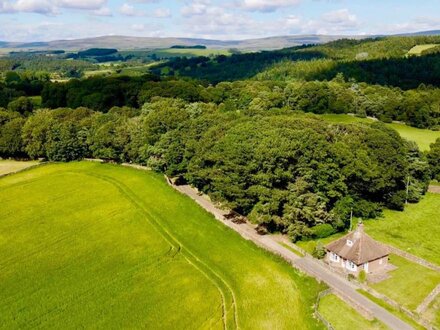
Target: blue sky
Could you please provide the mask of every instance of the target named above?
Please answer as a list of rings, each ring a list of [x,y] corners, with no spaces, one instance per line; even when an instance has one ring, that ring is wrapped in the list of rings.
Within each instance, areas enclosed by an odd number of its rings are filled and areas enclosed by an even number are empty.
[[[15,41],[30,41],[80,38],[107,35],[120,35],[166,37],[172,36],[223,39],[233,39],[256,38],[278,35],[307,34],[388,34],[436,29],[440,29],[440,0],[292,0],[106,0],[0,0],[0,40]]]

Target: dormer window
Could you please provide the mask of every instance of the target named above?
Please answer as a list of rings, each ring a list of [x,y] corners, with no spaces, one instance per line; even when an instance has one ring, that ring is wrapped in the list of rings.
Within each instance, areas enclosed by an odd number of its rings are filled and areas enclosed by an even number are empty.
[[[349,240],[347,240],[346,244],[351,247],[352,245],[353,247],[353,241]]]

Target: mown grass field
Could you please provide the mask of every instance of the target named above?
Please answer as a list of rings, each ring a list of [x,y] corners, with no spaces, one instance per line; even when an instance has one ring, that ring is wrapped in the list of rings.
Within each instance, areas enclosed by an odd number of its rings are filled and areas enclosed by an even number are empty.
[[[408,52],[409,55],[421,55],[423,51],[433,48],[439,45],[435,44],[424,44],[422,45],[417,45],[410,49]]]
[[[171,189],[160,175],[114,165],[80,162],[76,163],[47,165],[0,179],[0,314],[0,323],[2,328],[149,328],[173,329],[180,328],[215,329],[228,328],[259,329],[308,329],[323,328],[312,316],[312,308],[318,292],[324,288],[313,280],[298,273],[286,263],[260,249],[220,223],[189,199]]]
[[[38,164],[38,161],[25,161],[5,160],[1,160],[0,158],[0,176],[11,173],[16,172],[35,165]]]
[[[385,124],[385,125],[396,130],[403,138],[416,142],[421,150],[425,151],[429,150],[431,144],[435,142],[440,136],[440,131],[431,131],[431,130],[415,128],[404,124],[395,123]],[[338,123],[344,123],[365,122],[370,123],[375,121],[367,118],[361,118],[348,115],[327,114],[319,116],[328,121]]]
[[[383,218],[365,221],[366,232],[376,239],[389,244],[437,264],[440,265],[440,194],[436,194],[428,193],[419,203],[406,205],[404,212],[385,210]]]
[[[320,301],[318,310],[323,317],[332,325],[335,330],[371,329],[389,329],[378,320],[369,321],[361,315],[358,312],[336,296],[331,294],[322,298]]]
[[[414,311],[415,311],[418,306],[440,282],[440,273],[409,261],[401,257],[391,254],[389,262],[398,268],[389,273],[390,278],[379,283],[371,284],[371,287],[387,296],[402,305]]]

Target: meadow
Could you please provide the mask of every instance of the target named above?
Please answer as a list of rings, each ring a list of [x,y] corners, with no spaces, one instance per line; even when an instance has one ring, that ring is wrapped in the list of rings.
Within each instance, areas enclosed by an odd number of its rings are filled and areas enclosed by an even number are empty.
[[[312,317],[313,307],[318,292],[324,288],[314,280],[299,273],[278,258],[260,249],[220,223],[189,199],[170,188],[161,175],[113,165],[83,162],[64,164],[51,164],[2,178],[0,182],[0,204],[8,206],[0,208],[0,322],[3,328],[137,328],[142,327],[218,329],[223,328],[241,328],[314,329],[323,327]]]
[[[378,320],[368,320],[361,315],[354,309],[348,305],[334,294],[330,294],[320,299],[318,311],[332,326],[335,330],[370,329],[382,329],[384,330],[388,328]]]
[[[428,193],[419,203],[406,205],[404,212],[385,210],[382,218],[365,221],[366,232],[376,239],[389,244],[437,264],[440,265],[440,241],[438,233],[440,233],[440,194],[436,194]]]
[[[413,127],[398,123],[390,123],[385,125],[396,130],[403,138],[416,142],[419,147],[422,151],[428,151],[430,147],[430,144],[434,143],[436,139],[440,138],[440,131],[434,131],[426,129],[421,129]],[[346,115],[330,114],[325,114],[318,116],[323,118],[328,121],[336,123],[345,123],[364,122],[369,123],[374,122],[372,119],[355,117],[355,116]]]
[[[416,55],[420,56],[425,51],[438,46],[438,44],[424,44],[420,45],[417,45],[412,48],[408,51],[408,55]]]

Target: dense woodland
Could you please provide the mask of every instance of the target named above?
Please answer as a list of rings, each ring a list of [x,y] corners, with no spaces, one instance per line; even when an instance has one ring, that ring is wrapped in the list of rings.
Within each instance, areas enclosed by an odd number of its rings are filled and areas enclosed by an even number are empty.
[[[373,52],[375,59],[352,61],[350,56],[364,45],[377,42],[381,48],[388,43],[380,40],[342,41],[315,47],[298,47],[293,50],[194,59],[196,70],[213,70],[217,79],[230,78],[215,84],[206,80],[149,74],[139,77],[118,76],[72,79],[67,82],[52,82],[47,73],[35,71],[12,71],[5,73],[0,88],[0,157],[29,158],[43,158],[53,161],[69,161],[91,158],[142,164],[171,176],[179,177],[259,224],[260,231],[280,231],[288,233],[294,240],[325,236],[348,227],[350,213],[363,218],[376,218],[385,207],[402,211],[406,201],[418,202],[425,192],[431,179],[440,179],[440,140],[431,146],[431,152],[422,153],[414,143],[403,140],[398,134],[380,122],[372,124],[330,124],[313,114],[334,113],[352,113],[360,117],[371,116],[385,122],[397,120],[419,128],[440,129],[440,89],[422,73],[412,79],[426,84],[395,86],[391,82],[393,70],[425,61],[425,66],[438,58],[436,54],[412,58],[401,57],[381,59]],[[165,64],[175,72],[185,64],[193,71],[191,59],[179,59]],[[382,65],[389,76],[387,81],[375,81],[373,70],[374,65]],[[252,79],[235,81],[247,65]],[[343,55],[343,60],[331,59],[329,54]],[[369,79],[358,79],[363,72],[370,72]],[[432,76],[438,78],[437,70],[434,64]],[[156,69],[165,70],[161,63]],[[237,73],[228,73],[235,67]],[[399,49],[389,48],[398,53]]]

